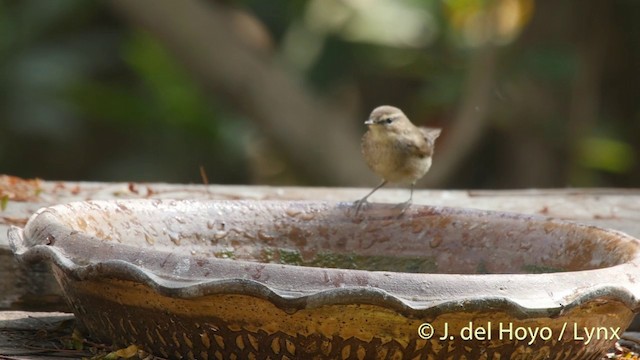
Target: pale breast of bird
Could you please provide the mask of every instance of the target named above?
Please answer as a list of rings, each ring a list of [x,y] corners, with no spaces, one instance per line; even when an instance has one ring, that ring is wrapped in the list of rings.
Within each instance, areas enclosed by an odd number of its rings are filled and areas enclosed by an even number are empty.
[[[410,134],[386,134],[382,135],[370,130],[363,136],[362,147],[364,159],[371,170],[389,182],[405,184],[412,183],[424,176],[431,166],[432,160],[431,156],[424,153],[424,149],[418,149],[414,144],[422,141],[407,141],[410,137],[423,137],[422,129]],[[372,141],[366,141],[367,137],[373,137]]]

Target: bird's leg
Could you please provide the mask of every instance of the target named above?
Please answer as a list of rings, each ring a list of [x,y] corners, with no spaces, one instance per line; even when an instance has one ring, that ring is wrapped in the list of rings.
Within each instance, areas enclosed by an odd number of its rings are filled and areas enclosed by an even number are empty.
[[[400,215],[404,214],[405,211],[411,206],[415,183],[412,183],[411,185],[410,192],[410,196],[408,200],[404,202],[398,204],[397,207],[402,209],[401,210]]]
[[[383,181],[365,196],[362,199],[355,201],[354,205],[356,206],[356,210],[355,214],[357,215],[361,208],[364,204],[368,203],[367,199],[376,191],[385,185],[386,185],[387,181],[383,179]]]

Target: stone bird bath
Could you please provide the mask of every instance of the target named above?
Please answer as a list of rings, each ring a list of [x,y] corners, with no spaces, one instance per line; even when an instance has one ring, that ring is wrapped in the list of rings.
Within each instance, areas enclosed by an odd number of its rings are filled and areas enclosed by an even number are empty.
[[[375,204],[355,216],[351,204],[318,202],[272,201],[125,200],[80,202],[40,209],[22,229],[14,227],[9,232],[12,249],[22,263],[49,262],[81,327],[95,339],[121,346],[136,344],[161,357],[196,359],[441,359],[599,359],[631,321],[640,304],[639,241],[619,232],[541,217],[487,211],[413,205],[401,218],[394,206]]]

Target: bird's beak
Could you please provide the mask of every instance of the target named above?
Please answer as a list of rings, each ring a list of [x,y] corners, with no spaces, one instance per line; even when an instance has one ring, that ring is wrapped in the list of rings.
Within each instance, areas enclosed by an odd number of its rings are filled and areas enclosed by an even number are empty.
[[[365,121],[364,124],[367,125],[373,125],[374,123],[375,122],[371,119],[369,119]]]

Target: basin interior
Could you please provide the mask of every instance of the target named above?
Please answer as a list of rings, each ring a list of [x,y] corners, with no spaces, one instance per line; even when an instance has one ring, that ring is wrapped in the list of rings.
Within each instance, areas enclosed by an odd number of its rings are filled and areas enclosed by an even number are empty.
[[[402,215],[393,206],[373,205],[356,216],[350,204],[333,204],[320,202],[244,201],[123,201],[70,204],[54,214],[57,221],[74,236],[56,240],[53,245],[61,247],[78,262],[112,259],[124,254],[144,266],[147,253],[178,254],[195,257],[201,261],[220,259],[316,267],[419,273],[462,274],[514,274],[575,271],[604,268],[624,263],[636,257],[638,250],[638,241],[613,231],[538,217],[464,209],[420,206],[414,205]]]

